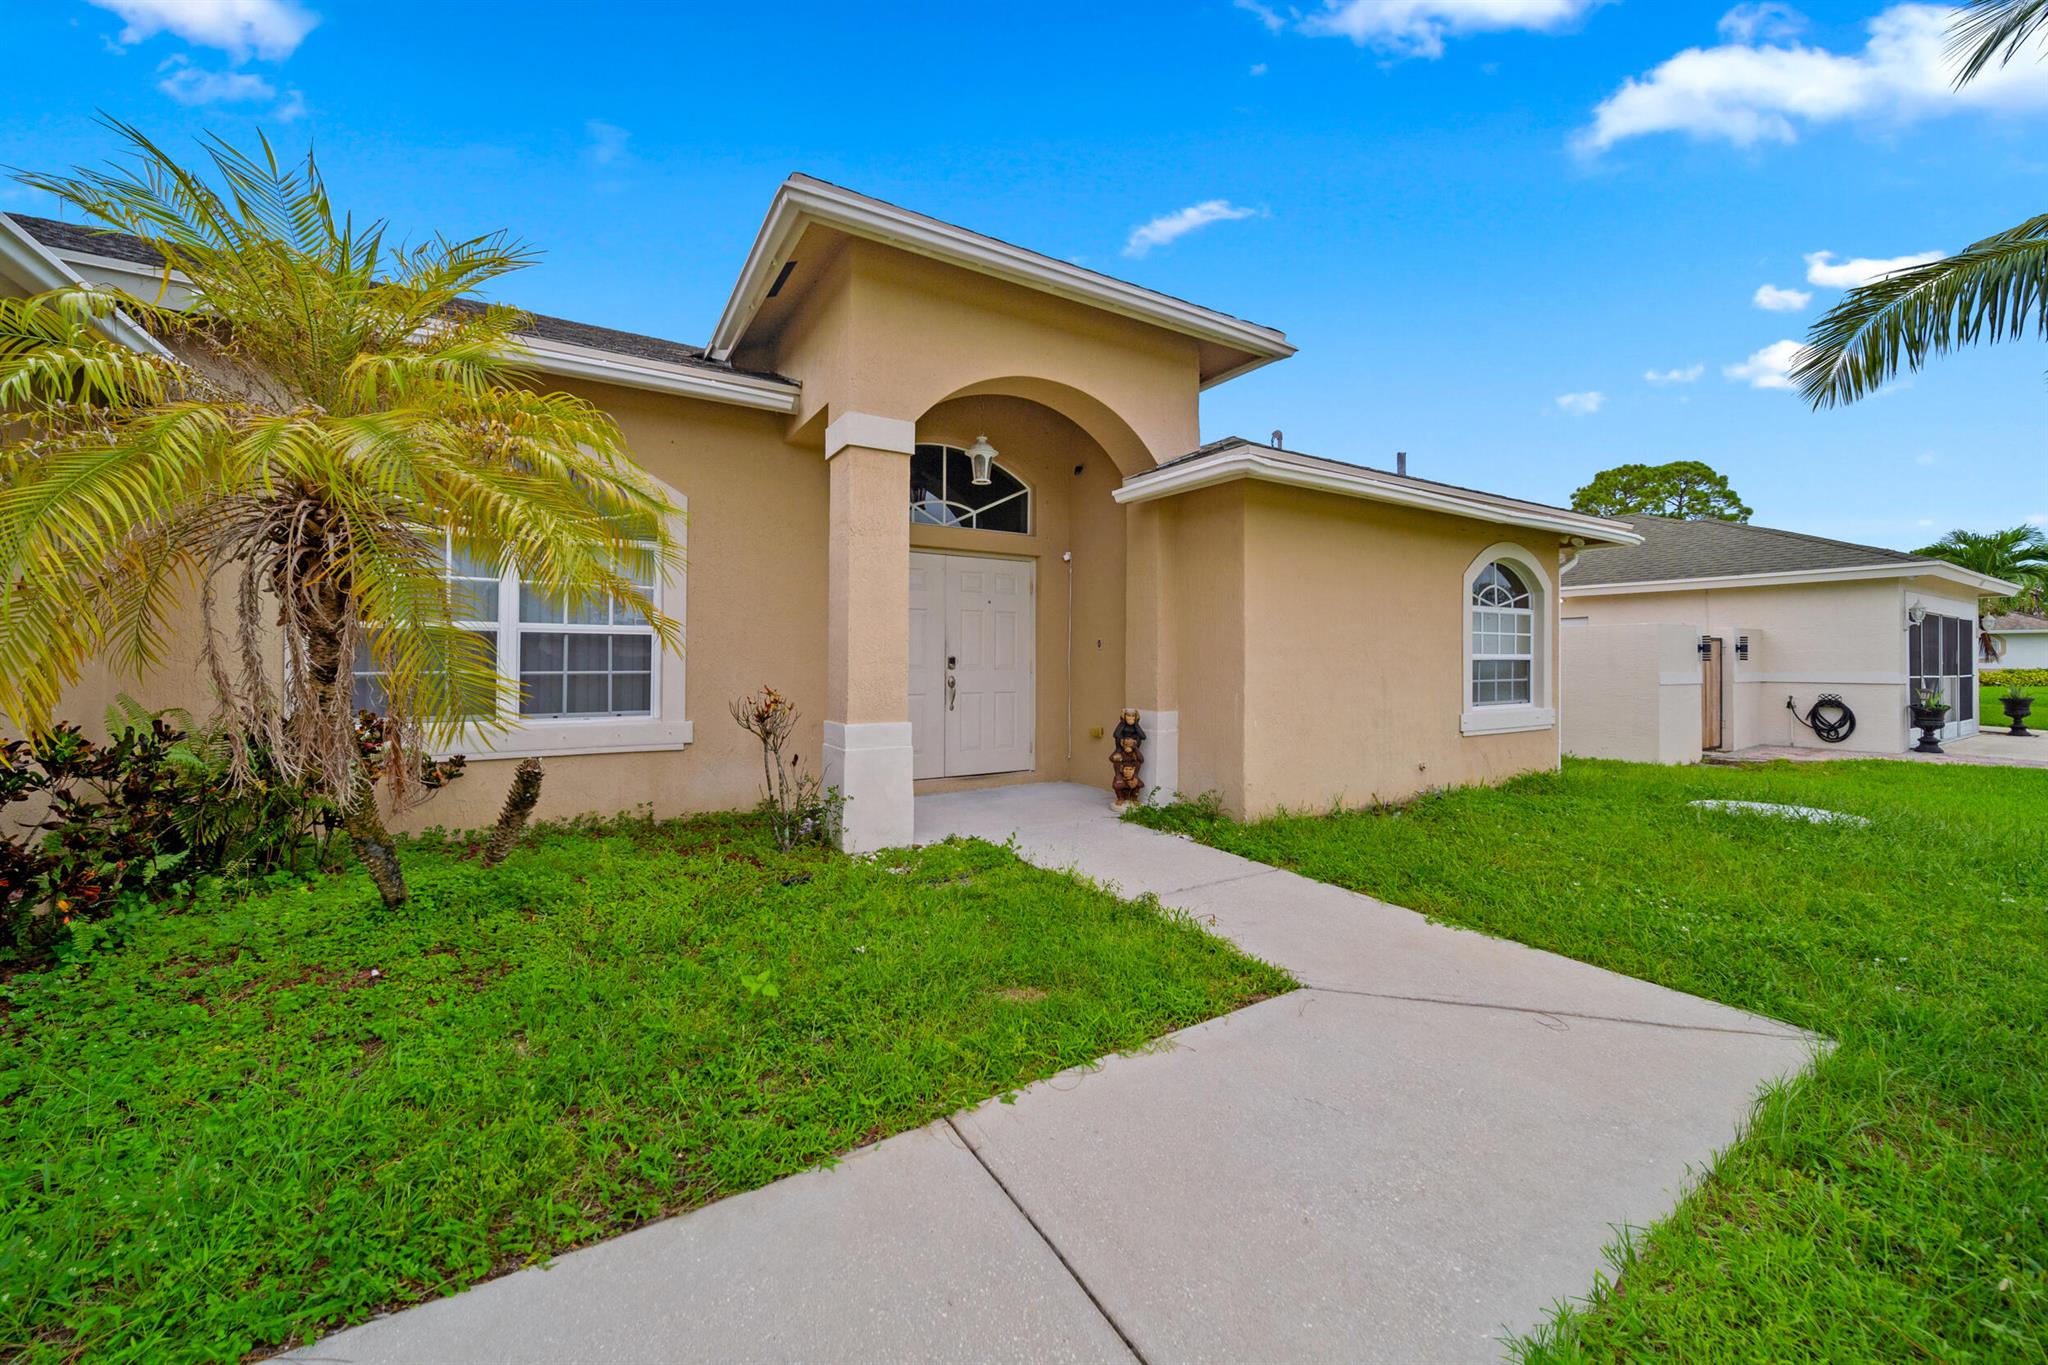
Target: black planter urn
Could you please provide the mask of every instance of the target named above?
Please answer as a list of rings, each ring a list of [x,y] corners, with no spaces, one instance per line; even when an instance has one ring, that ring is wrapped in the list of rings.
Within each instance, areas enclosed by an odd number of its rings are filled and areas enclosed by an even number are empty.
[[[1948,707],[1930,707],[1914,704],[1911,708],[1913,725],[1921,731],[1920,739],[1910,752],[1940,754],[1944,752],[1939,742],[1939,731],[1945,723]]]
[[[2027,696],[2014,697],[2007,696],[2001,698],[2001,706],[2010,723],[2009,735],[2013,737],[2034,737],[2034,733],[2026,728],[2026,718],[2031,714],[2032,698]]]

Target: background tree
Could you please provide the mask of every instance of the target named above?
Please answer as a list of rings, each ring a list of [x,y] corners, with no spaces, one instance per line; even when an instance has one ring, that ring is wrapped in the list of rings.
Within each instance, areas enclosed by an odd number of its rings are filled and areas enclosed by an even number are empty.
[[[1954,255],[1892,274],[1854,289],[1813,324],[1789,375],[1815,409],[1864,398],[1904,370],[1919,370],[1929,358],[1966,345],[2048,336],[2048,213],[1973,243]],[[2009,62],[2041,35],[2048,23],[2048,0],[1974,0],[1956,11],[1950,30],[1952,55],[1957,59],[1956,88],[1962,87],[1991,67]]]
[[[2021,525],[2003,530],[1979,533],[1961,529],[1953,530],[1936,542],[1915,552],[1923,556],[1944,560],[1989,576],[2021,584],[2022,593],[1990,603],[1991,612],[2015,610],[2039,611],[2048,592],[2048,535],[2035,526]]]
[[[1600,471],[1590,482],[1575,491],[1572,501],[1573,510],[1600,516],[1625,516],[1634,513],[1689,520],[1714,519],[1746,523],[1753,510],[1739,499],[1724,476],[1702,462],[1686,460],[1655,465],[1627,464]]]
[[[388,247],[385,225],[337,220],[313,157],[282,167],[267,140],[255,156],[208,138],[212,184],[123,123],[112,123],[132,158],[105,169],[18,178],[160,251],[177,306],[107,288],[74,288],[0,303],[0,705],[22,726],[40,730],[88,660],[104,655],[135,672],[159,662],[173,611],[200,598],[205,666],[236,736],[263,745],[287,776],[310,780],[334,799],[387,904],[407,894],[373,785],[380,768],[395,806],[420,795],[418,757],[459,725],[502,725],[497,666],[486,643],[459,628],[447,575],[450,553],[517,567],[526,582],[576,601],[613,600],[646,614],[666,645],[678,631],[621,569],[633,558],[675,561],[667,498],[629,458],[613,420],[583,399],[531,388],[514,334],[522,316],[475,299],[478,289],[533,260],[533,252],[501,235]],[[357,742],[350,672],[360,653],[380,676],[386,716],[381,747]],[[111,340],[95,325],[118,309],[167,344],[170,355],[144,354]],[[215,584],[233,599],[223,623]]]

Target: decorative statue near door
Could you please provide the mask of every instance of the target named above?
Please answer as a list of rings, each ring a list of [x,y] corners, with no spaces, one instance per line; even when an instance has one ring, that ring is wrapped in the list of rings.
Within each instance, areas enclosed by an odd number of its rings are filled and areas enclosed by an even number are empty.
[[[1110,757],[1113,773],[1112,785],[1114,794],[1113,809],[1121,812],[1127,804],[1142,800],[1142,786],[1140,774],[1143,764],[1143,756],[1140,746],[1147,737],[1139,722],[1139,712],[1127,708],[1121,712],[1120,722],[1112,733],[1117,746]]]

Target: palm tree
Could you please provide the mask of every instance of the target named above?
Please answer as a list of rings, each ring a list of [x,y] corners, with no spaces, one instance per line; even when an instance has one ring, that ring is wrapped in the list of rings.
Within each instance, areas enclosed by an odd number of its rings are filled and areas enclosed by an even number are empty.
[[[1815,408],[1846,404],[1869,395],[1904,369],[1917,371],[1928,359],[1965,345],[2048,336],[2048,213],[1978,241],[1952,256],[1895,273],[1852,290],[1813,325],[1789,372],[1793,382]],[[1968,0],[1951,23],[1951,53],[1959,60],[1955,84],[1959,89],[1995,64],[2002,67],[2048,27],[2048,0]]]
[[[2035,526],[2021,525],[2002,530],[1982,533],[1959,529],[1949,532],[1938,541],[1914,553],[1947,561],[1986,575],[2022,585],[2023,593],[1992,605],[1995,610],[2035,603],[2048,585],[2048,535]]]
[[[95,286],[0,302],[0,704],[20,726],[42,729],[88,660],[104,655],[137,672],[160,661],[174,611],[200,598],[205,669],[241,742],[267,745],[281,769],[331,796],[387,905],[407,894],[373,785],[381,768],[394,809],[420,796],[419,760],[436,737],[503,724],[497,669],[488,644],[457,627],[449,577],[453,557],[516,566],[523,580],[573,601],[611,600],[646,614],[669,646],[677,629],[631,580],[677,558],[667,498],[631,460],[612,419],[582,399],[535,389],[519,366],[518,313],[476,300],[476,291],[534,258],[502,235],[387,246],[385,224],[337,219],[314,159],[283,166],[266,139],[252,156],[210,137],[204,145],[214,179],[180,165],[136,129],[111,120],[133,163],[18,178],[162,253],[165,290],[154,300]],[[382,678],[387,762],[366,756],[355,735],[351,673],[359,656]],[[164,344],[148,354],[112,341],[99,326],[118,310]]]

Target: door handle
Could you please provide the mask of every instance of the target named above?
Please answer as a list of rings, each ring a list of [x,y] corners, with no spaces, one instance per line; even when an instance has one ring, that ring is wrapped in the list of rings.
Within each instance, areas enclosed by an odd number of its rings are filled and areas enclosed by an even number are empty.
[[[949,672],[945,678],[946,700],[946,706],[949,713],[955,709],[955,700],[957,681],[954,675]]]

